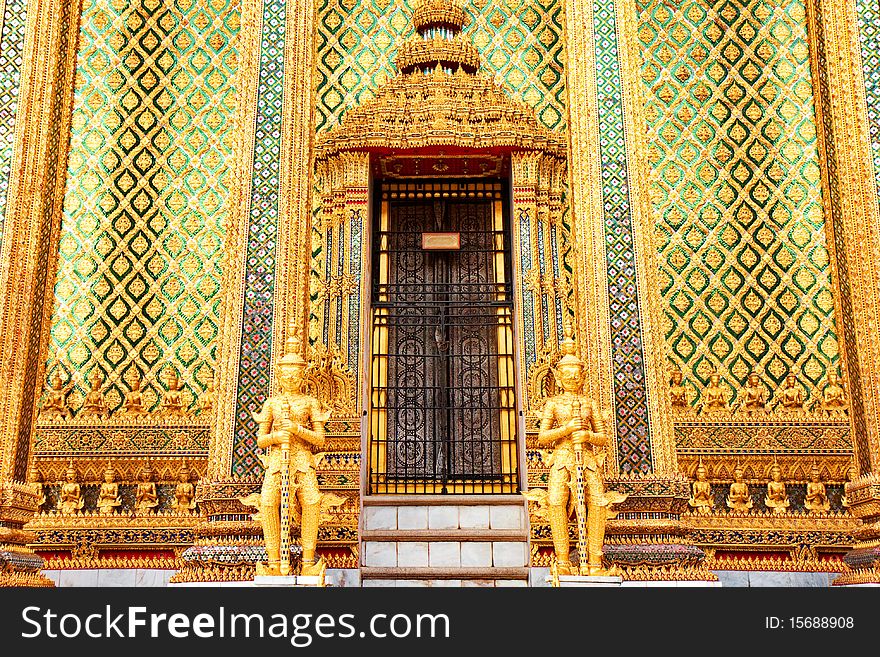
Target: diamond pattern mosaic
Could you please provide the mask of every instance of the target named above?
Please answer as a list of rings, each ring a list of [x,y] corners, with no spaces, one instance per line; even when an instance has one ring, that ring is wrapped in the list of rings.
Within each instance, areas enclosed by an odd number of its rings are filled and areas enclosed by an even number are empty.
[[[618,34],[613,0],[594,4],[594,22],[597,70],[597,98],[600,116],[599,120],[604,212],[606,259],[612,346],[612,366],[619,467],[623,473],[638,472],[647,473],[653,470],[641,323],[641,315],[636,268],[624,125],[624,113],[618,52]]]
[[[838,353],[820,177],[804,0],[732,0],[664,2],[660,0],[639,0],[639,35],[643,48],[642,76],[649,93],[646,114],[650,126],[651,196],[658,227],[656,237],[661,255],[661,282],[665,305],[665,332],[671,366],[681,368],[696,400],[712,369],[719,369],[732,398],[752,368],[773,388],[793,371],[812,396],[828,370],[837,367]]]
[[[480,50],[485,69],[495,76],[513,97],[533,107],[540,120],[551,129],[564,129],[565,115],[562,27],[562,0],[506,1],[470,0],[463,5],[471,19],[464,32]],[[412,35],[413,0],[322,0],[319,5],[318,50],[318,102],[316,125],[319,131],[336,125],[346,109],[361,104],[394,73],[393,59],[400,44]]]
[[[284,87],[284,60],[286,11],[284,0],[266,0],[263,6],[263,26],[258,83],[258,94],[245,279],[245,292],[242,325],[232,462],[232,475],[237,477],[258,476],[262,470],[257,457],[256,433],[257,427],[251,414],[258,411],[269,393],[275,282],[276,246],[280,192],[282,115]]]
[[[119,408],[133,376],[142,376],[145,401],[155,408],[167,383],[167,371],[176,370],[185,384],[184,399],[190,401],[204,389],[214,366],[220,296],[223,235],[232,170],[235,97],[233,85],[236,62],[235,41],[240,18],[237,0],[177,0],[163,3],[156,0],[84,0],[72,122],[72,134],[47,372],[59,370],[77,384],[70,400],[75,408],[86,391],[86,377],[95,367],[104,374],[109,407]]]
[[[862,62],[866,88],[866,96],[875,169],[877,174],[878,194],[880,194],[880,4],[875,0],[857,0],[858,14],[858,20],[862,50]]]
[[[2,32],[0,32],[0,246],[2,242],[11,161],[13,153],[16,116],[26,24],[27,0],[7,0],[2,18]]]

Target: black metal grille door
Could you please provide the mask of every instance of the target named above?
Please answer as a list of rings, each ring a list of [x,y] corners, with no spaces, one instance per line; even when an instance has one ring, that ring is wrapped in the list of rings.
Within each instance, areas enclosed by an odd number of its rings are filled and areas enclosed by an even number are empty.
[[[515,409],[516,408],[512,343],[512,302],[508,232],[500,183],[440,184],[386,185],[374,230],[372,320],[370,489],[374,493],[403,492],[517,492]],[[428,251],[423,246],[424,233],[458,234],[460,249]]]

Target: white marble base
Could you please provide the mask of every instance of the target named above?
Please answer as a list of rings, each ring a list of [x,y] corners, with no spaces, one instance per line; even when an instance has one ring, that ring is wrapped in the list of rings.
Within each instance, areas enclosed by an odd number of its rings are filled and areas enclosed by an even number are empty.
[[[44,570],[43,573],[59,587],[165,587],[175,570],[143,569],[77,569],[75,570]]]
[[[838,585],[836,588],[865,588],[880,587],[880,584],[876,583],[859,583],[855,584]]]
[[[227,588],[234,587],[238,588],[243,587],[253,587],[253,581],[229,581],[227,582],[191,582],[169,583],[167,587],[178,588],[176,587],[197,588]]]
[[[622,578],[618,576],[591,576],[569,575],[562,575],[558,577],[560,588],[567,587],[617,587],[621,586]]]
[[[319,576],[300,576],[256,576],[251,584],[255,587],[317,587],[322,585],[322,578]]]
[[[718,588],[722,587],[722,583],[718,581],[703,581],[681,580],[643,581],[632,580],[630,581],[624,581],[621,586],[624,588],[674,588],[689,587],[712,588]]]

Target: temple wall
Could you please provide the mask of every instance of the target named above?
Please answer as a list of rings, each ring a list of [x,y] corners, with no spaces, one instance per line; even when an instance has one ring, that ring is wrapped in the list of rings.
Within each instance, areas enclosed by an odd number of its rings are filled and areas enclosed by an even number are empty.
[[[524,394],[529,396],[530,374],[553,360],[564,314],[574,316],[593,395],[614,412],[616,443],[607,469],[627,481],[670,475],[654,488],[686,510],[688,480],[699,458],[710,464],[715,512],[710,518],[686,518],[690,538],[702,545],[772,546],[773,564],[758,566],[739,556],[712,561],[712,570],[819,568],[837,572],[859,522],[844,504],[847,465],[855,452],[862,475],[877,469],[877,338],[869,320],[877,306],[876,265],[857,245],[871,247],[880,200],[880,10],[869,0],[692,0],[470,1],[465,35],[480,49],[484,68],[515,99],[533,107],[541,124],[571,138],[568,180],[562,185],[560,215],[551,219],[530,189],[514,194],[513,223],[527,239],[519,251]],[[283,0],[83,0],[78,43],[60,42],[59,51],[77,48],[69,148],[65,188],[48,176],[40,259],[51,282],[33,294],[29,348],[40,367],[25,367],[20,425],[0,461],[13,460],[16,481],[23,478],[34,451],[50,490],[75,452],[90,509],[107,453],[124,450],[130,475],[144,458],[165,452],[159,475],[167,488],[183,458],[196,458],[199,476],[212,439],[205,480],[226,496],[213,513],[249,522],[236,500],[257,487],[260,474],[252,415],[272,387],[272,364],[290,316],[308,326],[311,355],[324,354],[355,392],[360,375],[363,254],[369,222],[369,169],[358,163],[358,178],[343,185],[345,214],[323,215],[327,191],[319,174],[310,180],[312,139],[330,129],[392,75],[397,46],[411,35],[412,0],[315,0],[315,14],[295,16]],[[106,399],[115,412],[135,377],[141,378],[148,408],[157,409],[172,370],[181,376],[191,411],[214,371],[226,367],[216,413],[170,427],[104,424],[30,427],[34,399],[55,371],[75,385],[68,402],[79,410],[93,369],[103,374]],[[727,415],[710,421],[696,414],[709,374],[717,368],[733,405],[753,369],[772,394],[789,372],[796,374],[810,404],[818,399],[827,373],[840,371],[853,404],[849,416],[788,418]],[[322,486],[346,494],[348,502],[322,530],[321,543],[336,568],[354,565],[360,483],[360,419],[356,403],[334,414],[319,476]],[[28,1],[7,0],[0,30],[0,249],[10,252],[4,220],[20,118],[16,110]],[[101,560],[84,548],[117,540],[90,517],[72,522],[54,515],[35,523],[38,544],[48,552],[82,537],[78,567],[90,568]],[[840,109],[842,25],[858,34],[859,85],[868,125],[860,142]],[[118,530],[146,551],[192,543],[196,516]],[[768,465],[777,457],[784,467],[795,517],[772,517],[764,504]],[[733,467],[741,458],[755,506],[752,514],[731,521],[724,502]],[[832,514],[817,520],[803,504],[808,471],[816,462],[828,487]],[[665,382],[671,369],[682,369],[693,410],[670,413]],[[528,445],[528,483],[546,486],[546,467],[532,440]],[[547,565],[548,528],[534,523],[535,566]],[[870,152],[873,178],[859,175],[855,161],[862,146]],[[52,106],[52,126],[71,119],[60,95]],[[314,77],[314,96],[303,108],[297,100]],[[526,413],[528,440],[536,433],[535,413]],[[63,199],[60,229],[48,219]],[[162,568],[178,567],[176,554],[165,554]],[[41,304],[53,307],[41,334]],[[77,20],[69,4],[61,22]],[[135,559],[124,569],[151,568]],[[858,21],[841,18],[846,4]]]

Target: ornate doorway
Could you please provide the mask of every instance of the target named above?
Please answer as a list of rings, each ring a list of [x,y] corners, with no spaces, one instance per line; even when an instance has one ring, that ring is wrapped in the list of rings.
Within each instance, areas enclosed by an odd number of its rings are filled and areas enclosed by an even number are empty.
[[[369,493],[513,493],[518,491],[513,323],[513,298],[509,218],[503,181],[415,183],[385,183],[379,186],[373,228],[371,311]]]

